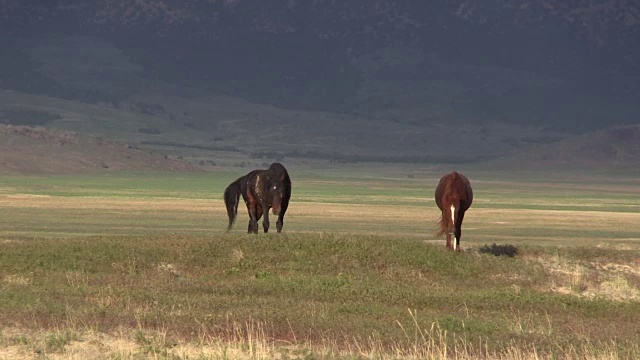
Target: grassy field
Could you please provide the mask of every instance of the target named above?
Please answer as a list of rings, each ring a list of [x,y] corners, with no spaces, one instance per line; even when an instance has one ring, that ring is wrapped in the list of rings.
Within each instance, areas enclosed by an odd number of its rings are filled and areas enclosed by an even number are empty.
[[[638,325],[640,318],[640,263],[636,256],[640,231],[640,187],[633,177],[612,178],[602,175],[568,174],[550,177],[539,174],[500,175],[469,171],[476,198],[464,221],[461,254],[446,252],[443,240],[433,237],[438,213],[431,195],[441,171],[398,168],[329,168],[319,171],[292,168],[293,196],[282,234],[245,235],[248,217],[242,208],[234,230],[227,233],[222,193],[226,185],[249,169],[223,170],[197,174],[106,173],[87,176],[1,177],[0,185],[0,358],[174,358],[178,359],[295,358],[506,358],[631,358],[640,356]],[[496,256],[483,251],[493,244],[517,246],[516,257]]]

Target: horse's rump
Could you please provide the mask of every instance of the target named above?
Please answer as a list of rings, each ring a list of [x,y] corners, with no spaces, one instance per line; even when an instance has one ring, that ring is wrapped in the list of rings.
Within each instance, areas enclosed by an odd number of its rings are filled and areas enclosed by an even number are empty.
[[[470,206],[473,200],[473,192],[469,180],[463,175],[455,171],[443,176],[440,180],[436,189],[435,194],[436,204],[441,211],[441,215],[439,219],[437,237],[451,231],[454,224],[462,221],[465,212]]]

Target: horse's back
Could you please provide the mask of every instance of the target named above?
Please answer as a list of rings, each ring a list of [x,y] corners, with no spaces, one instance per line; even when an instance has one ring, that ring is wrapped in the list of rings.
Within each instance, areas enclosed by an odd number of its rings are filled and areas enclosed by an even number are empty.
[[[246,201],[246,196],[248,195],[252,188],[254,188],[258,178],[258,175],[262,172],[264,172],[264,170],[252,170],[252,171],[248,173],[244,176],[240,179],[242,179],[241,183],[242,193]]]

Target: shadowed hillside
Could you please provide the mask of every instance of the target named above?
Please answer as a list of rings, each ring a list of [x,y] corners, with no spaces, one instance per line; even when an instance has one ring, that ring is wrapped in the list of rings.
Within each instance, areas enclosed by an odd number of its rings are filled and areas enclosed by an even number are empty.
[[[405,1],[283,1],[265,2],[254,0],[215,1],[197,0],[184,2],[112,0],[107,2],[55,1],[37,4],[12,0],[2,0],[0,28],[11,35],[0,42],[18,61],[5,60],[9,67],[38,72],[27,77],[43,76],[50,81],[24,84],[25,74],[3,76],[8,86],[71,96],[108,99],[124,97],[137,87],[130,74],[137,69],[144,78],[186,84],[215,92],[288,108],[346,112],[391,118],[399,122],[460,119],[477,122],[500,120],[581,131],[602,127],[608,121],[618,123],[634,119],[633,95],[640,91],[639,50],[635,45],[640,37],[640,9],[633,1],[611,0],[600,3],[585,1],[500,0],[484,4],[463,0],[440,0],[426,3]],[[89,92],[81,82],[59,81],[69,73],[41,63],[66,51],[73,68],[87,69],[85,76],[102,79],[111,86],[93,86]],[[93,45],[48,37],[79,35],[95,38]],[[102,60],[118,52],[131,60],[132,65]],[[87,54],[92,48],[102,56],[94,57]],[[603,118],[611,110],[616,115]]]

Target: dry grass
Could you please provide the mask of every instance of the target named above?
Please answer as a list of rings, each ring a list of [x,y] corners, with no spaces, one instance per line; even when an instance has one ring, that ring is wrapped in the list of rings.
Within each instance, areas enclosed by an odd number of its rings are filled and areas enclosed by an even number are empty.
[[[365,339],[351,339],[338,345],[336,341],[326,338],[321,344],[303,339],[295,344],[284,343],[270,338],[267,324],[257,321],[251,321],[244,323],[229,323],[230,337],[223,340],[205,332],[200,333],[198,342],[181,342],[168,338],[166,329],[152,330],[135,330],[123,329],[112,334],[99,333],[89,330],[74,330],[36,331],[14,328],[3,328],[0,336],[0,359],[49,359],[72,360],[97,359],[227,359],[231,360],[254,359],[307,359],[311,358],[330,359],[440,359],[471,360],[481,358],[489,360],[517,360],[576,359],[611,360],[623,358],[616,342],[602,343],[584,342],[581,346],[563,349],[551,354],[540,353],[534,344],[525,345],[513,344],[500,351],[491,351],[483,339],[475,341],[448,334],[435,323],[425,330],[416,322],[413,328],[405,330],[406,340],[388,345],[375,336]],[[552,331],[543,326],[538,329],[531,328],[529,324],[522,325],[523,321],[532,322],[531,318],[515,319],[522,332]],[[636,345],[635,354],[640,353]]]
[[[21,275],[12,274],[10,275],[5,275],[3,279],[3,284],[6,286],[27,286],[29,285],[31,281],[30,279],[26,277]]]
[[[149,358],[172,359],[304,359],[308,358],[339,359],[368,358],[395,359],[615,359],[640,354],[632,333],[612,329],[635,323],[631,312],[624,321],[608,310],[633,312],[638,306],[611,304],[637,302],[639,280],[633,259],[624,262],[625,253],[618,251],[614,262],[590,253],[582,260],[572,252],[557,254],[527,250],[515,258],[502,261],[469,250],[454,257],[431,246],[410,247],[395,257],[390,253],[417,241],[391,240],[327,236],[313,237],[279,236],[258,241],[243,236],[218,239],[171,237],[124,239],[59,240],[47,250],[47,241],[10,242],[12,254],[55,254],[54,248],[66,248],[59,264],[51,263],[57,270],[35,269],[35,276],[8,274],[0,284],[5,295],[17,290],[25,296],[29,288],[42,294],[69,293],[61,300],[75,305],[47,321],[48,325],[24,315],[0,314],[14,326],[0,326],[0,358],[103,359],[134,359]],[[421,304],[420,311],[409,310],[409,317],[396,315],[383,321],[385,327],[400,329],[399,336],[390,337],[370,328],[370,321],[380,321],[388,310],[395,311],[394,293],[412,288],[414,298],[403,298],[402,303]],[[383,295],[379,298],[361,302],[362,290],[348,285],[364,274]],[[302,312],[305,319],[344,330],[352,320],[365,322],[351,331],[314,330],[292,318]],[[310,271],[310,275],[297,285],[313,292],[312,300],[295,298],[295,294],[281,285]],[[102,268],[76,264],[79,259],[98,254],[111,258]],[[221,314],[215,305],[203,308],[197,303],[212,300],[212,304],[243,302]],[[242,313],[246,307],[256,306],[248,314],[261,314],[264,319],[237,320],[232,314]],[[345,299],[338,291],[335,304],[326,295],[336,285],[354,295]],[[445,273],[469,266],[473,269],[440,279],[434,269]],[[450,269],[428,268],[428,263],[454,260]],[[374,256],[365,260],[367,267],[352,265],[360,255]],[[195,251],[212,250],[198,262],[193,258]],[[374,260],[378,248],[385,248],[379,261]],[[196,321],[197,326],[179,330],[182,325]],[[325,279],[316,288],[303,285]],[[415,257],[417,248],[430,254]],[[265,305],[274,316],[264,318]],[[243,294],[263,294],[252,300]],[[102,328],[116,321],[117,328]],[[127,325],[129,319],[135,319],[135,325]],[[217,287],[232,291],[219,293]]]
[[[531,261],[539,262],[550,274],[549,278],[548,289],[555,292],[593,299],[598,298],[603,298],[614,301],[638,301],[640,297],[640,289],[628,280],[632,278],[636,284],[640,279],[640,272],[637,268],[637,259],[627,263],[614,263],[608,262],[604,259],[598,262],[572,259],[556,255],[552,256],[533,257]]]

